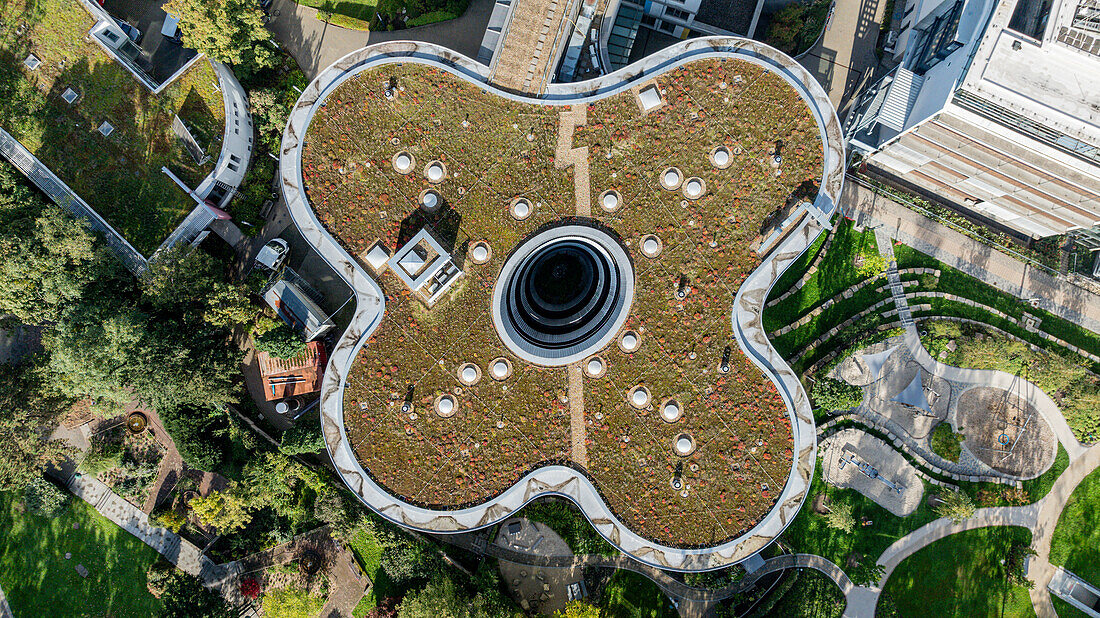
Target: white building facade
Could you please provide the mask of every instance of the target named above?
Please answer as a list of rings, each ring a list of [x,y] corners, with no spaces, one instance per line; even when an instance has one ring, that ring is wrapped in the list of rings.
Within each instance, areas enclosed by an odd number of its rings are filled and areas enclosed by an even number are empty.
[[[1095,237],[1100,220],[1100,26],[1094,0],[907,0],[894,53],[900,65],[861,97],[846,122],[846,137],[853,152],[863,156],[870,173],[907,187],[1026,240],[1073,233],[1082,238]]]

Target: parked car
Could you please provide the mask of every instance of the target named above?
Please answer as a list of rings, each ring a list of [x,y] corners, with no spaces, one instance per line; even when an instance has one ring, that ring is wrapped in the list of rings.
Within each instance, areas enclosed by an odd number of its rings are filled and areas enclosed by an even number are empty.
[[[179,27],[180,18],[167,13],[161,29],[161,34],[170,42],[178,45],[182,44],[182,39]]]
[[[115,20],[121,30],[125,33],[128,38],[136,44],[140,44],[142,40],[143,36],[142,32],[135,27],[123,21],[116,18]]]
[[[265,11],[273,4],[273,0],[260,0],[259,4],[260,4],[261,9]]]
[[[257,255],[255,262],[273,271],[277,271],[289,253],[289,246],[287,242],[280,238],[275,238],[266,243]]]

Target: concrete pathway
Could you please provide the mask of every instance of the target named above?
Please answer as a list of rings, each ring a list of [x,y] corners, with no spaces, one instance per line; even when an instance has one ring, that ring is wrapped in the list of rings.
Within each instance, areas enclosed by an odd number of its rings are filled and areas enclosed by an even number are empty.
[[[823,35],[816,45],[797,59],[823,86],[842,117],[853,95],[859,87],[871,79],[871,74],[880,63],[875,51],[880,30],[880,25],[887,2],[883,0],[834,0],[832,16]]]
[[[493,0],[471,0],[469,8],[460,18],[416,28],[387,32],[371,32],[346,29],[317,20],[316,9],[298,5],[292,0],[275,0],[269,12],[272,18],[268,25],[274,36],[292,55],[311,81],[322,70],[350,52],[374,43],[405,40],[422,41],[443,45],[475,60],[494,5]]]
[[[885,225],[884,230],[892,237],[955,268],[1021,299],[1037,299],[1040,308],[1095,332],[1100,332],[1100,294],[1075,284],[1066,277],[1054,275],[952,229],[879,194],[849,175],[842,191],[841,203],[844,211],[867,225]]]
[[[5,595],[2,589],[0,589],[0,618],[13,618],[13,614],[11,610]]]
[[[1033,538],[1032,545],[1037,555],[1032,558],[1029,564],[1029,578],[1036,583],[1029,593],[1038,618],[1057,618],[1051,601],[1048,586],[1056,571],[1049,561],[1049,554],[1054,530],[1068,499],[1082,479],[1100,466],[1100,443],[1093,446],[1069,466],[1058,479],[1046,497],[1041,501],[1037,524],[1033,529]]]

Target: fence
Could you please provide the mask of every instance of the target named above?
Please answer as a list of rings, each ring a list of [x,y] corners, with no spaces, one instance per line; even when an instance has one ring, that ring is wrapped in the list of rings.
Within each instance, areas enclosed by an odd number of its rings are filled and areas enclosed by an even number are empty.
[[[48,168],[8,133],[0,127],[0,153],[17,169],[22,173],[59,206],[74,216],[86,220],[92,229],[102,233],[107,244],[130,271],[140,277],[148,271],[148,262],[136,249]]]

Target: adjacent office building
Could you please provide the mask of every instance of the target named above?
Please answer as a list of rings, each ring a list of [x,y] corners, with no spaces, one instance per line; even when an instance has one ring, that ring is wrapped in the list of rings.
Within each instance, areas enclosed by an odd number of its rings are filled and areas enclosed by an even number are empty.
[[[890,181],[908,187],[980,219],[994,222],[1024,240],[1073,233],[1081,244],[1100,246],[1100,0],[906,0],[901,27],[893,52],[900,65],[862,96],[845,122],[851,150],[865,157],[868,171]]]

